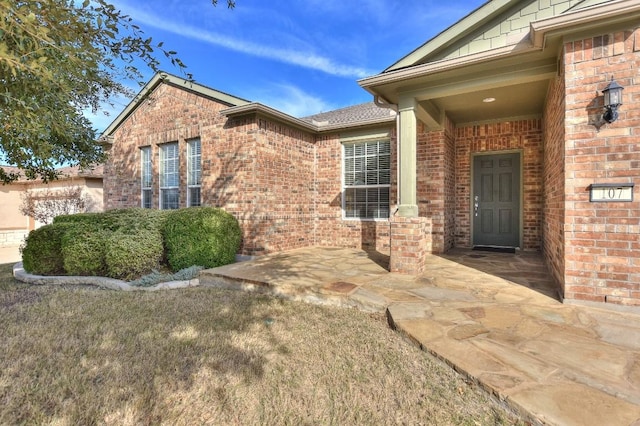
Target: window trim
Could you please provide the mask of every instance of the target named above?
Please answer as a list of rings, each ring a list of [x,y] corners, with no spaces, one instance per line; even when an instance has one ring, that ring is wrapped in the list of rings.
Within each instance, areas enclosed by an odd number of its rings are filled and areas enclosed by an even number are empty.
[[[169,142],[159,146],[159,181],[160,185],[159,200],[159,209],[164,210],[176,209],[180,207],[180,192],[179,188],[180,182],[180,163],[179,146],[178,142]],[[167,186],[166,181],[169,174],[164,172],[166,165],[170,160],[175,162],[175,167],[176,171],[170,174],[177,176],[177,181],[175,186]],[[168,190],[177,192],[177,204],[175,208],[171,207],[164,207],[163,203],[164,199],[164,195]],[[175,146],[175,156],[173,157],[165,158],[165,154],[168,148]]]
[[[153,182],[153,173],[152,150],[151,146],[140,147],[141,159],[141,182],[140,180],[141,187],[140,206],[143,208],[152,208],[153,202],[153,194],[152,190]],[[147,193],[149,202],[148,205],[145,205],[145,193]],[[148,186],[145,186],[145,182],[148,176]]]
[[[187,207],[201,206],[202,202],[202,195],[201,191],[202,185],[202,143],[200,138],[194,138],[187,141]],[[197,184],[192,183],[192,168],[193,164],[192,159],[198,157]],[[198,190],[199,198],[197,204],[192,204],[192,190],[197,188]],[[197,141],[198,147],[198,152],[195,156],[192,149]]]
[[[391,213],[391,173],[392,169],[391,160],[391,141],[389,137],[373,137],[369,139],[358,139],[351,141],[341,141],[341,149],[342,153],[341,164],[341,200],[342,220],[353,221],[389,221]],[[347,186],[345,181],[346,175],[346,145],[365,145],[365,154],[366,152],[366,144],[384,142],[389,144],[389,184],[373,184],[351,185]],[[387,188],[388,192],[387,196],[388,200],[387,213],[389,214],[385,217],[351,217],[347,216],[347,206],[346,193],[348,189],[379,189],[381,188]],[[379,175],[380,169],[377,169],[379,179]],[[368,202],[365,203],[368,207]]]

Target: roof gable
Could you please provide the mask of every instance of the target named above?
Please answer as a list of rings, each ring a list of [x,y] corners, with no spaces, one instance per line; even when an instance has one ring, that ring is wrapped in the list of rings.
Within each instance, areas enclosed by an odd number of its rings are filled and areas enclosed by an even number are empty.
[[[195,93],[206,98],[213,99],[230,107],[245,105],[251,103],[246,100],[211,88],[180,77],[163,72],[157,72],[152,79],[148,82],[115,119],[104,131],[100,139],[104,139],[112,134],[137,108],[160,84],[167,84],[180,89]]]
[[[530,23],[540,20],[561,15],[565,12],[612,1],[608,0],[491,0],[472,12],[468,15],[386,69],[385,72],[437,61],[456,58],[522,43],[530,44],[529,35]]]

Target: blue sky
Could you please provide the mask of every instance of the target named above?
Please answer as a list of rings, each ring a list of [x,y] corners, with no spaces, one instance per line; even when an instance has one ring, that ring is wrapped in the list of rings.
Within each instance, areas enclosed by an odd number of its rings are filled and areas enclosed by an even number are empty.
[[[154,42],[163,41],[166,49],[175,50],[197,82],[221,91],[249,100],[265,104],[297,117],[309,115],[371,100],[371,96],[357,85],[357,80],[380,72],[482,4],[484,0],[437,1],[429,0],[292,0],[237,0],[235,9],[227,9],[225,0],[219,0],[218,7],[213,7],[210,0],[114,0],[113,4],[133,19]],[[103,130],[128,103],[128,99],[114,99],[114,108],[107,107],[96,115],[87,114],[98,130]],[[163,63],[162,68],[169,73],[179,74],[179,70],[168,63]],[[152,78],[153,72],[144,70],[145,78]],[[110,116],[104,116],[103,111],[110,112]]]

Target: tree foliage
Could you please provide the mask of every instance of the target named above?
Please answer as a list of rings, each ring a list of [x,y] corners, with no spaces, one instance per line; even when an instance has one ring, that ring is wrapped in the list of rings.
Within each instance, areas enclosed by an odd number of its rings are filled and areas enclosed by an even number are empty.
[[[132,95],[124,83],[132,80],[142,83],[142,74],[135,64],[141,63],[157,72],[160,63],[156,54],[164,55],[191,80],[192,76],[184,71],[186,67],[173,51],[164,49],[162,42],[156,43],[134,24],[132,18],[117,9],[106,0],[0,0],[0,149],[8,162],[20,168],[28,179],[41,178],[46,181],[56,177],[55,167],[66,163],[85,167],[104,161],[104,154],[99,144],[95,142],[96,134],[90,123],[83,115],[83,110],[97,111],[102,104],[119,94]],[[0,181],[9,182],[16,180],[20,176],[0,170]],[[233,8],[236,3],[232,0],[227,0],[228,7]],[[214,7],[218,0],[212,0]]]

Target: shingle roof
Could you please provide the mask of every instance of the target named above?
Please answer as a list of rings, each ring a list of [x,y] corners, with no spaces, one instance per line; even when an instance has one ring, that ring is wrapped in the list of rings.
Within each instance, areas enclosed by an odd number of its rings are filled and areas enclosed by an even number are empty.
[[[60,176],[61,178],[70,177],[92,177],[99,178],[103,177],[104,173],[104,165],[98,165],[88,169],[82,169],[78,166],[73,166],[56,169],[61,174]]]
[[[354,124],[369,120],[380,119],[395,117],[395,111],[389,108],[381,107],[372,102],[368,102],[335,110],[300,118],[301,120],[318,125]]]
[[[64,179],[74,177],[102,178],[104,174],[104,165],[98,165],[90,169],[82,169],[78,166],[70,166],[56,169],[60,174],[58,179]],[[0,165],[0,167],[8,174],[15,173],[21,176],[20,177],[19,181],[25,181],[24,175],[21,169],[13,166]]]

